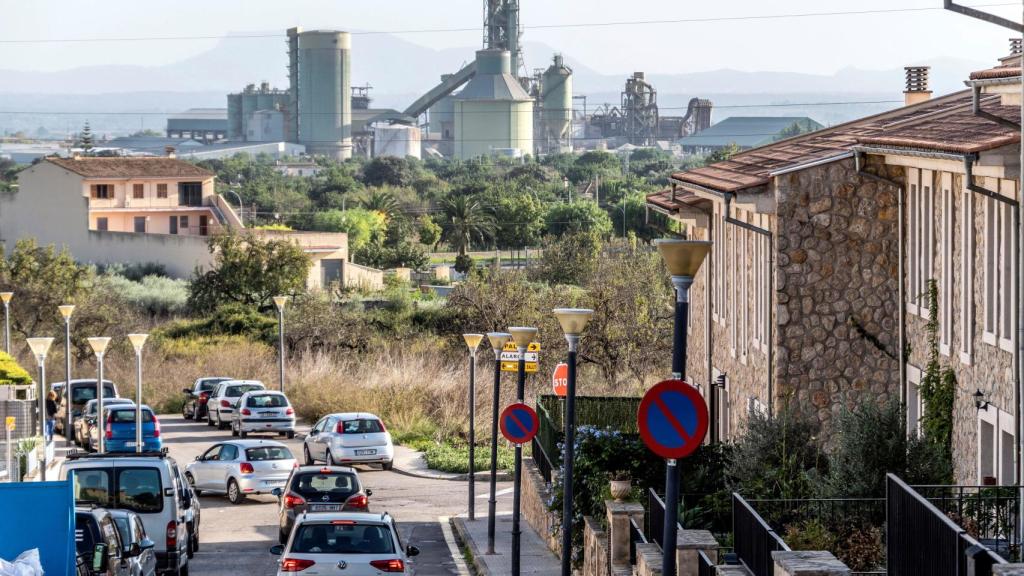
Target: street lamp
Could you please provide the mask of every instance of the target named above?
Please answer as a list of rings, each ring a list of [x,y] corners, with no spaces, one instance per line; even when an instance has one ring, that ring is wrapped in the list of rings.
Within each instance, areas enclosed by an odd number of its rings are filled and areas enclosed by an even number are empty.
[[[568,353],[567,364],[568,372],[566,396],[566,410],[564,426],[563,487],[562,548],[562,557],[561,572],[562,576],[572,576],[572,553],[573,481],[574,455],[576,375],[577,351],[580,336],[593,314],[593,310],[585,309],[555,308],[553,312],[558,320],[568,344]]]
[[[135,351],[137,359],[136,405],[135,413],[136,427],[136,453],[143,453],[142,414],[142,349],[148,337],[148,334],[136,333],[126,335],[127,336]]]
[[[469,415],[469,449],[468,518],[471,521],[475,520],[475,419],[475,374],[476,352],[479,345],[484,336],[481,334],[469,333],[462,335],[469,350],[469,384],[468,393]]]
[[[281,392],[284,392],[285,388],[284,345],[284,309],[288,300],[288,296],[274,296],[273,301],[278,312],[279,336],[279,383]]]
[[[521,497],[522,449],[521,444],[516,444],[514,451],[514,493],[513,510],[511,576],[520,576],[520,558],[521,540],[520,519]],[[524,399],[525,393],[526,365],[525,356],[529,346],[536,336],[538,328],[532,327],[509,327],[508,331],[516,345],[518,351],[517,388],[517,401],[521,403]]]
[[[9,356],[11,352],[10,324],[9,311],[10,302],[14,294],[15,293],[7,291],[9,292],[0,292],[0,301],[2,301],[4,307],[5,331],[5,351]]]
[[[70,389],[71,377],[71,355],[70,322],[75,306],[69,304],[57,306],[65,323],[65,384],[63,388],[62,394],[67,394]],[[72,427],[72,412],[70,408],[71,403],[69,398],[67,404],[66,416],[65,420],[62,424],[63,433],[66,440],[70,443],[72,437],[70,432]]]
[[[104,355],[111,339],[110,337],[88,337],[88,341],[96,356],[98,364],[98,374],[96,400],[97,398],[97,426],[102,422],[103,416],[104,390]],[[97,437],[98,437],[97,452],[101,454],[105,453],[105,434],[98,430]]]
[[[656,241],[657,248],[670,274],[676,295],[672,365],[673,379],[684,379],[687,348],[686,331],[689,309],[689,300],[688,291],[700,266],[712,247],[712,242],[667,239]],[[676,543],[679,494],[679,470],[675,459],[667,459],[665,513],[663,539],[664,544],[662,570],[663,576],[676,576],[675,546],[670,543]]]
[[[495,554],[496,504],[497,443],[500,396],[501,364],[501,354],[505,345],[511,338],[510,334],[502,332],[489,332],[487,337],[495,356],[492,407],[489,492],[488,507],[488,546],[486,554],[491,555]]]
[[[38,363],[39,369],[38,398],[38,412],[39,430],[40,434],[44,439],[44,444],[48,444],[46,437],[46,390],[45,359],[54,339],[51,337],[36,337],[34,338],[28,338],[27,342]],[[40,479],[46,481],[46,469],[47,465],[46,456],[46,450],[44,445]]]

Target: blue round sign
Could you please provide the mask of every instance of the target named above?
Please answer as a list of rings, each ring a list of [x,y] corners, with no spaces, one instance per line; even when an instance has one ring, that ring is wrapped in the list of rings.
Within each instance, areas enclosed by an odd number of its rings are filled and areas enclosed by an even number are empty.
[[[663,458],[676,459],[688,456],[702,444],[708,428],[708,411],[706,403],[697,389],[681,380],[668,380],[659,383],[650,389],[642,399],[638,412],[638,424],[641,438],[650,449]]]
[[[499,419],[500,430],[504,437],[514,444],[524,444],[531,441],[535,437],[539,427],[539,420],[535,410],[523,403],[514,403],[503,410]]]

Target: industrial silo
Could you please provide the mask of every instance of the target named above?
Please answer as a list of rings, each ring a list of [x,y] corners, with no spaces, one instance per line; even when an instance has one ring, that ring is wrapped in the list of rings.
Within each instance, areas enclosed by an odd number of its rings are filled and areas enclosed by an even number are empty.
[[[561,55],[555,55],[551,66],[543,73],[541,98],[542,104],[541,112],[544,129],[545,147],[552,152],[566,152],[571,151],[571,131],[573,98],[572,85],[572,70],[565,66]]]
[[[299,141],[306,146],[307,153],[324,155],[339,160],[349,159],[352,153],[351,122],[350,55],[350,37],[347,32],[331,31],[309,31],[300,33],[298,39],[298,53]]]
[[[510,54],[507,50],[486,49],[476,52],[476,74],[459,94],[454,97],[455,131],[455,157],[465,159],[498,153],[506,154],[512,150],[518,150],[520,154],[533,154],[533,100],[511,73]]]

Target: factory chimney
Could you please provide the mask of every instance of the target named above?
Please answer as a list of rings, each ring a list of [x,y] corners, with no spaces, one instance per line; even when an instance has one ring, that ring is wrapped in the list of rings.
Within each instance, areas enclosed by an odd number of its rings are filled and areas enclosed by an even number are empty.
[[[906,84],[904,93],[905,99],[905,105],[912,105],[927,101],[931,98],[932,92],[929,88],[929,81],[928,77],[930,68],[929,66],[907,66],[905,70]]]

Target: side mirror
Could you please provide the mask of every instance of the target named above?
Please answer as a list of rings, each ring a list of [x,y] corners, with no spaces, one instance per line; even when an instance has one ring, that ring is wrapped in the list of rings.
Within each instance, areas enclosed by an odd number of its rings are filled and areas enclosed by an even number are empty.
[[[153,549],[155,546],[155,542],[148,538],[145,538],[138,544],[141,551]]]
[[[125,552],[125,556],[129,558],[136,557],[142,554],[142,549],[139,543],[132,543]]]
[[[192,395],[192,393],[191,389],[187,388],[183,388],[182,391],[187,395]]]
[[[407,547],[406,554],[407,556],[412,557],[419,555],[420,551],[416,546],[411,545]]]
[[[272,495],[277,497],[281,497],[283,494],[283,490],[280,488],[274,488],[271,492]]]
[[[269,550],[272,555],[276,555],[278,556],[282,555],[284,550],[284,546],[279,544],[280,545],[275,545],[270,548]]]
[[[319,432],[318,430],[314,429],[312,429],[308,434],[308,436],[316,436]]]
[[[373,493],[372,489],[366,489],[365,492],[367,497],[371,497],[373,494]]]
[[[94,548],[92,560],[92,568],[94,572],[101,572],[106,571],[108,558],[107,557],[107,548],[105,544],[96,544]]]
[[[201,455],[197,455],[195,458],[195,461],[200,462],[198,461],[202,461],[202,457]]]

